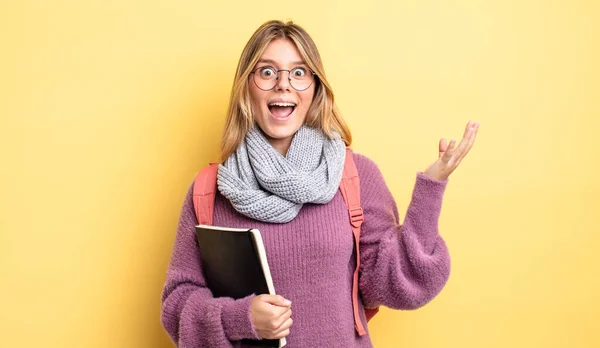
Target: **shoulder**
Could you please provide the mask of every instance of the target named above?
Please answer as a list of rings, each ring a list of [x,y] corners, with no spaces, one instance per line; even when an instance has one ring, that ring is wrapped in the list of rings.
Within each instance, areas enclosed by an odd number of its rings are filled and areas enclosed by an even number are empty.
[[[389,211],[386,209],[391,209],[392,214],[397,214],[395,206],[395,202],[391,192],[378,166],[373,159],[363,154],[357,153],[351,150],[353,159],[357,169],[360,185],[360,193],[361,205],[366,215],[374,212]]]
[[[363,154],[355,152],[353,149],[350,149],[354,161],[360,178],[362,179],[375,178],[382,178],[381,172],[377,164],[369,157]]]
[[[195,211],[193,201],[193,194],[195,181],[192,181],[188,187],[184,197],[182,210],[186,211],[188,215],[189,214],[193,214],[195,219]]]

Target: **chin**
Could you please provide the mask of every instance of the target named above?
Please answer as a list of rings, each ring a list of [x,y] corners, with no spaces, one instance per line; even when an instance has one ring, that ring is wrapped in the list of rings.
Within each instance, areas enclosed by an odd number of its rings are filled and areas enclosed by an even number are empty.
[[[279,140],[287,139],[294,136],[294,135],[302,125],[303,117],[302,120],[298,119],[298,115],[295,110],[287,117],[280,119],[274,117],[267,109],[263,118],[259,121],[257,121],[257,124],[268,139]]]
[[[301,125],[291,125],[287,126],[273,125],[268,125],[265,130],[262,126],[261,129],[267,138],[277,140],[282,140],[290,138],[297,132]]]

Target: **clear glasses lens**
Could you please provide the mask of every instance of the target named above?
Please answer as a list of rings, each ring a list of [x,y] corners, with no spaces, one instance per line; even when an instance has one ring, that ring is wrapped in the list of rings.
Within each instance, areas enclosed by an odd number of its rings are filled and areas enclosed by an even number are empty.
[[[283,75],[285,71],[288,72],[290,85],[295,89],[300,91],[308,89],[313,82],[314,78],[312,71],[304,67],[295,67],[289,71],[285,70],[280,70],[281,78],[287,78]],[[269,66],[256,69],[253,74],[256,85],[263,90],[269,90],[275,87],[277,83],[278,74],[278,70]]]

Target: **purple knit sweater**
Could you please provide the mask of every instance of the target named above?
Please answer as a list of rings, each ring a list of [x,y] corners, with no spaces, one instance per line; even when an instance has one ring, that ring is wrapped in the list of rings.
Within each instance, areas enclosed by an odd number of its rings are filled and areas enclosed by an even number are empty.
[[[351,292],[354,265],[352,232],[345,203],[339,191],[330,202],[323,205],[305,204],[296,218],[287,224],[275,224],[258,222],[237,213],[223,195],[216,195],[213,224],[221,226],[258,228],[262,233],[276,292],[291,301],[294,321],[287,339],[287,347],[372,347],[369,333],[359,338],[354,328]],[[396,204],[376,164],[365,156],[353,153],[361,184],[361,201],[365,218],[360,237],[361,261],[359,284],[361,317],[366,329],[363,307],[384,306],[395,309],[417,309],[432,300],[444,287],[450,272],[450,258],[446,245],[438,231],[438,221],[441,210],[443,194],[448,181],[436,181],[419,172],[404,222],[400,224]],[[244,338],[259,338],[252,324],[249,309],[253,295],[237,300],[229,298],[214,298],[206,286],[202,274],[194,227],[197,223],[192,201],[191,186],[182,208],[172,256],[163,290],[161,320],[163,326],[173,341],[180,347],[242,347],[240,340]]]

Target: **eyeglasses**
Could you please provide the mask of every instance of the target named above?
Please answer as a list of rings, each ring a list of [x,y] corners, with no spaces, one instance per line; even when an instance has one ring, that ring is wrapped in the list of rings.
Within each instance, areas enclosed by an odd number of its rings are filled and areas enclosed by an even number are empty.
[[[303,67],[296,67],[290,70],[284,69],[276,69],[270,66],[263,66],[256,69],[250,73],[253,77],[253,81],[260,90],[267,91],[272,89],[276,86],[279,79],[279,72],[286,71],[288,72],[288,79],[291,86],[298,91],[303,91],[309,88],[314,81],[316,74],[310,69]]]

